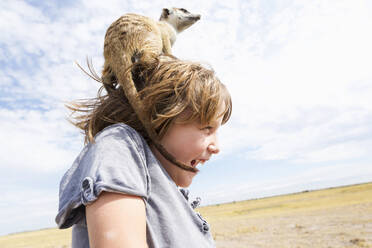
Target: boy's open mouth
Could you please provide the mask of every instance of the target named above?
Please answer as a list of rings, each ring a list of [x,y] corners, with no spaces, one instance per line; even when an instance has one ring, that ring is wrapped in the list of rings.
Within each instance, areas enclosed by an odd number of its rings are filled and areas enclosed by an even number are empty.
[[[196,160],[192,160],[191,162],[191,166],[194,167],[196,167],[197,163],[197,161]]]
[[[191,165],[193,168],[197,168],[196,167],[199,163],[203,164],[207,161],[203,159],[204,160],[195,160],[195,159],[191,161]]]

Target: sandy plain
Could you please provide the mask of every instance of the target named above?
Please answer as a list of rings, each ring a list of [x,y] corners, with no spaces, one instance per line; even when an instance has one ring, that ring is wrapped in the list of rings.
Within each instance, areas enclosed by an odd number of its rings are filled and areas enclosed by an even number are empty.
[[[200,210],[213,228],[212,232],[216,241],[217,247],[222,248],[232,247],[237,248],[261,248],[265,247],[276,248],[337,248],[372,247],[372,183],[295,194],[214,206],[204,208]]]
[[[209,223],[218,248],[345,248],[372,248],[372,183],[356,185],[273,197],[204,207],[197,209]],[[13,234],[0,237],[0,248],[70,248],[71,230],[44,229],[37,231]]]

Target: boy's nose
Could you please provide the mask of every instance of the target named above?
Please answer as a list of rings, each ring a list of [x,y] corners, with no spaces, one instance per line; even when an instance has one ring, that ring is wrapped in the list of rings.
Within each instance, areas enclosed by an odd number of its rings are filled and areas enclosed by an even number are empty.
[[[213,141],[209,144],[208,149],[208,150],[211,154],[215,154],[219,153],[220,150],[218,141],[217,137],[214,137]]]
[[[218,145],[210,144],[212,145],[209,145],[208,149],[211,154],[215,154],[219,153],[220,150]]]

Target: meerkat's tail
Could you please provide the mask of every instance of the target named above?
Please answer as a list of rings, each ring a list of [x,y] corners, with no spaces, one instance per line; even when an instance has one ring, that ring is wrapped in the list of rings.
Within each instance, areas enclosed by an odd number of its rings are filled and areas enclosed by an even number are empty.
[[[111,68],[116,75],[118,83],[121,85],[124,92],[130,104],[134,110],[137,116],[141,122],[149,137],[157,149],[166,159],[180,168],[188,171],[197,172],[198,169],[184,164],[179,161],[171,154],[159,143],[159,139],[157,134],[153,128],[152,128],[150,119],[144,114],[144,107],[142,102],[138,96],[138,93],[132,77],[132,73],[133,65],[141,60],[141,53],[137,53],[133,54],[130,58],[122,52],[123,51],[119,48],[115,49],[109,49],[112,54],[111,58],[113,59],[111,66],[115,68]],[[122,56],[118,56],[119,53]]]

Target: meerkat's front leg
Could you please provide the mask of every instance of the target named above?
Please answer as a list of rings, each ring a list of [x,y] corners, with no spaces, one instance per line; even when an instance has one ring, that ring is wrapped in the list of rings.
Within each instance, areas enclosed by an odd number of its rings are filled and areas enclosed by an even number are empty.
[[[166,55],[171,55],[172,53],[171,48],[171,44],[170,40],[168,36],[164,36],[162,37],[163,47],[163,53]]]

